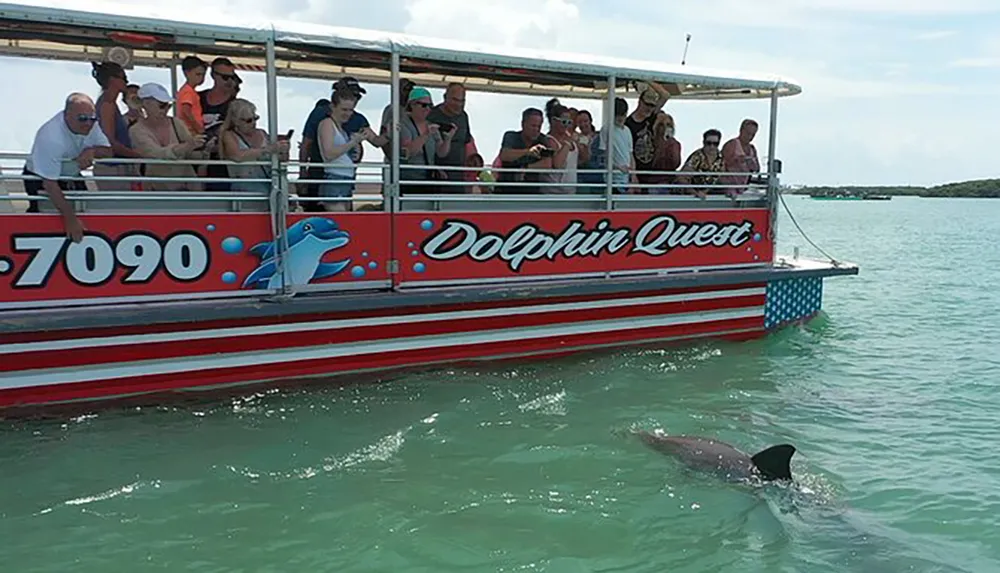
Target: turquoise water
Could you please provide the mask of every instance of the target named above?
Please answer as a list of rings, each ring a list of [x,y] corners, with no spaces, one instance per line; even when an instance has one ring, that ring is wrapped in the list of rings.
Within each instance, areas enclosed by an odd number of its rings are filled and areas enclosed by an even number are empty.
[[[0,430],[0,562],[4,571],[503,571],[562,572],[793,571],[797,572],[1000,571],[1000,417],[999,288],[1000,249],[1000,200],[895,199],[889,202],[823,202],[790,196],[787,202],[809,235],[833,255],[862,265],[861,275],[825,281],[825,313],[805,327],[790,329],[761,341],[602,353],[527,364],[511,363],[402,375],[381,385],[274,392],[202,405],[105,412],[62,421],[4,422]],[[721,484],[688,471],[630,439],[626,430],[637,427],[717,436],[749,452],[786,440],[800,448],[792,464],[801,486],[758,490]],[[805,245],[784,216],[779,227],[783,251]]]

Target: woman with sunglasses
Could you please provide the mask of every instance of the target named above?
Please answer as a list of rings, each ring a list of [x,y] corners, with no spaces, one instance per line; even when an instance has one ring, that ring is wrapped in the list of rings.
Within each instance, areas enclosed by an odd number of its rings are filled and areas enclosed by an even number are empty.
[[[267,161],[275,154],[280,154],[281,158],[287,160],[289,145],[288,140],[280,139],[272,144],[268,142],[269,137],[266,131],[257,127],[258,116],[254,104],[244,99],[235,99],[229,105],[225,119],[220,129],[221,141],[221,157],[226,160],[237,162],[254,162]],[[269,166],[257,165],[227,165],[229,177],[236,179],[271,179],[271,171]],[[251,182],[234,182],[230,184],[230,190],[259,195],[269,195],[272,187],[271,182]]]
[[[563,105],[554,97],[545,104],[546,114],[550,127],[548,135],[549,145],[555,152],[552,158],[552,169],[557,171],[541,174],[540,181],[548,183],[563,183],[559,186],[541,186],[540,191],[544,194],[568,194],[576,192],[578,164],[589,161],[589,147],[579,145],[578,134],[575,129],[575,123],[569,108]]]
[[[719,181],[719,175],[710,175],[714,173],[724,173],[725,167],[722,154],[720,150],[721,132],[715,129],[710,129],[703,134],[703,146],[695,151],[690,155],[680,171],[684,173],[699,172],[699,175],[677,175],[679,184],[698,185],[717,185]],[[707,197],[707,193],[711,191],[719,192],[720,191],[696,186],[692,190],[695,195],[703,199]]]
[[[114,158],[139,158],[140,156],[133,148],[129,133],[129,122],[121,112],[117,102],[128,85],[126,73],[120,65],[114,62],[92,63],[92,76],[96,80],[102,91],[96,102],[97,115],[100,127],[110,142]],[[93,168],[94,177],[124,177],[137,176],[139,172],[137,165],[128,163],[98,163]],[[97,189],[111,191],[132,189],[135,182],[117,180],[96,180]]]
[[[141,86],[138,91],[138,97],[145,117],[130,129],[130,135],[136,149],[143,158],[173,160],[206,159],[215,144],[214,139],[208,147],[203,135],[192,136],[184,122],[174,117],[169,116],[168,112],[174,101],[164,86],[156,83],[148,83]],[[143,181],[143,190],[170,191],[176,190],[201,191],[202,185],[195,180],[196,174],[194,166],[190,164],[175,164],[153,163],[144,165],[144,175],[148,177],[191,178],[189,182],[175,182]]]
[[[400,120],[400,136],[403,164],[417,166],[435,166],[437,157],[447,157],[456,129],[442,129],[440,125],[427,121],[433,104],[430,92],[423,87],[414,87],[408,97],[406,115]],[[440,170],[426,169],[400,169],[400,181],[447,181],[447,176]],[[413,183],[401,185],[402,194],[420,194],[448,192],[453,193],[458,191],[461,187],[450,187],[443,189],[439,186]]]

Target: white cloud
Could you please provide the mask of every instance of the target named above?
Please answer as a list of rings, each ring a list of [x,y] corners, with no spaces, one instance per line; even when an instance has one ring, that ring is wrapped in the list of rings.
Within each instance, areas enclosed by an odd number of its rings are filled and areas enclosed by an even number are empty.
[[[919,34],[915,36],[915,39],[923,41],[930,41],[946,39],[956,36],[959,33],[955,30],[937,30]]]

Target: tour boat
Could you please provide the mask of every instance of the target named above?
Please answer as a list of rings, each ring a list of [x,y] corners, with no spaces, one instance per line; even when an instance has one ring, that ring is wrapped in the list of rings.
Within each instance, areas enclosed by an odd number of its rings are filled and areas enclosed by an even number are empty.
[[[795,82],[778,77],[587,55],[483,46],[390,33],[287,22],[216,20],[199,13],[171,14],[166,6],[110,4],[97,1],[0,3],[1,56],[82,62],[99,60],[170,69],[175,91],[179,59],[194,53],[206,61],[225,55],[244,73],[262,73],[267,79],[267,130],[273,140],[279,130],[278,76],[334,80],[346,75],[391,87],[393,133],[400,133],[400,79],[433,89],[458,81],[469,91],[538,96],[538,108],[551,96],[600,101],[606,129],[615,96],[634,100],[642,86],[655,81],[679,100],[761,99],[770,101],[766,172],[734,199],[721,195],[613,193],[609,165],[598,190],[590,194],[400,194],[400,145],[394,137],[384,182],[362,184],[348,212],[297,212],[299,161],[271,160],[271,193],[221,192],[82,191],[68,194],[87,229],[82,242],[71,242],[47,199],[12,194],[12,200],[39,200],[40,213],[0,213],[0,407],[5,410],[141,396],[154,401],[178,393],[333,379],[450,363],[530,358],[637,345],[661,345],[710,339],[749,340],[812,317],[821,310],[824,278],[858,274],[856,264],[784,257],[775,252],[780,163],[775,158],[778,101],[801,91]],[[67,94],[48,94],[33,85],[39,97],[59,107]],[[9,187],[24,179],[19,167],[2,174]]]

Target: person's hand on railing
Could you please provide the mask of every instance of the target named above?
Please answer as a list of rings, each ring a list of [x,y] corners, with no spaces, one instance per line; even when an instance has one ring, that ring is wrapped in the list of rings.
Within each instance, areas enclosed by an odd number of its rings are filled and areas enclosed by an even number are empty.
[[[278,154],[283,160],[287,160],[289,151],[290,145],[288,140],[279,140],[269,144],[265,148],[266,152],[270,154]]]
[[[76,160],[78,166],[80,170],[84,170],[90,168],[93,164],[95,156],[95,148],[86,148],[79,154]]]

